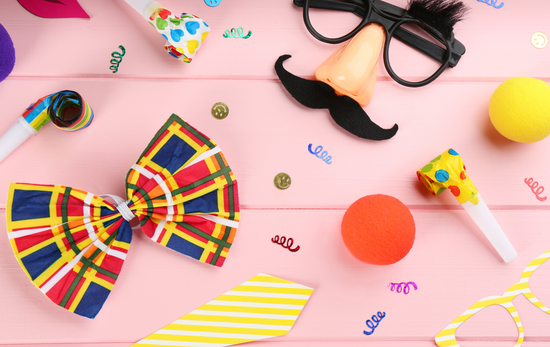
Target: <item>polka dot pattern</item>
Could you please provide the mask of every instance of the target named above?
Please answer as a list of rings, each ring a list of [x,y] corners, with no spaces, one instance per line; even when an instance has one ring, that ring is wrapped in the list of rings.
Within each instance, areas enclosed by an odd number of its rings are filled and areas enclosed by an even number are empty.
[[[432,170],[433,166],[432,164],[427,164],[427,165],[423,167],[420,171],[423,172],[428,172]]]
[[[449,173],[445,170],[439,170],[435,172],[435,177],[438,182],[446,182],[449,178]]]
[[[455,186],[449,186],[449,188],[452,194],[456,197],[458,197],[460,195],[460,191],[459,187]]]
[[[478,201],[477,196],[478,192],[468,176],[466,172],[465,166],[459,154],[454,149],[449,149],[441,154],[417,171],[417,176],[431,194],[436,196],[448,188],[461,204],[469,201],[476,205]]]

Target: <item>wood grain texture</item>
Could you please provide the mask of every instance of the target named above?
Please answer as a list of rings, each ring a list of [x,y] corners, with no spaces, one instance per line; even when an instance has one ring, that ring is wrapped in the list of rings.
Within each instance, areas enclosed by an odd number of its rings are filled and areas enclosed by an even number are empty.
[[[540,203],[523,180],[531,176],[542,185],[550,185],[550,168],[538,153],[550,150],[550,142],[544,141],[531,144],[512,143],[497,133],[488,119],[488,101],[498,82],[434,83],[424,88],[409,90],[390,82],[378,82],[373,102],[364,109],[382,126],[389,128],[396,122],[401,128],[391,141],[374,142],[354,137],[336,125],[325,110],[311,110],[295,102],[279,83],[270,81],[184,80],[179,81],[80,79],[43,79],[11,78],[0,85],[0,101],[9,120],[0,124],[0,132],[5,131],[28,104],[45,95],[64,89],[77,90],[88,102],[96,113],[91,127],[75,133],[64,133],[49,124],[0,164],[0,176],[7,182],[61,184],[87,190],[96,194],[124,194],[123,178],[155,133],[171,114],[175,113],[216,141],[225,153],[240,183],[242,206],[252,208],[345,208],[361,196],[381,192],[396,197],[408,205],[424,205],[460,208],[453,195],[447,192],[436,198],[432,197],[417,179],[416,171],[447,149],[452,147],[461,154],[472,180],[492,208],[519,207],[548,208],[550,199]],[[273,189],[273,177],[281,171],[288,173],[293,181],[292,189],[283,192]],[[323,146],[332,156],[332,164],[328,165],[308,152],[309,143]],[[225,102],[231,112],[225,120],[217,120],[210,115],[211,107],[217,102]],[[452,107],[444,102],[451,95],[464,103],[460,107]],[[0,201],[5,201],[8,187],[0,184]],[[61,151],[63,155],[44,155],[44,148]],[[39,165],[52,167],[37,174],[33,169]],[[332,197],[327,200],[320,198],[324,195]]]
[[[488,118],[488,102],[495,88],[508,77],[527,76],[550,81],[550,46],[538,50],[531,45],[531,35],[537,31],[550,35],[550,2],[541,0],[509,0],[498,10],[475,0],[464,0],[470,9],[467,19],[455,26],[455,35],[468,49],[458,66],[448,70],[435,82],[421,89],[404,88],[389,78],[381,62],[373,101],[364,109],[376,123],[386,128],[399,124],[397,136],[378,143],[354,137],[338,127],[325,110],[311,110],[294,101],[278,81],[273,66],[280,54],[292,54],[284,67],[296,75],[311,79],[317,66],[338,48],[314,40],[303,26],[301,10],[293,6],[291,0],[265,1],[225,0],[212,9],[201,0],[185,1],[165,0],[160,3],[176,12],[192,12],[205,20],[213,29],[192,64],[182,64],[162,50],[164,39],[122,0],[79,0],[92,19],[46,19],[33,16],[14,0],[0,1],[0,22],[13,38],[18,60],[12,74],[0,84],[0,133],[4,133],[29,104],[48,94],[65,89],[77,90],[96,112],[92,126],[77,133],[64,133],[49,124],[0,164],[0,305],[0,346],[126,347],[262,271],[315,288],[314,294],[288,336],[247,344],[251,347],[321,347],[344,346],[416,347],[435,346],[434,335],[477,301],[491,295],[500,295],[518,279],[527,263],[550,248],[550,200],[539,202],[523,180],[529,177],[550,188],[550,139],[531,144],[512,143],[496,132]],[[174,112],[218,143],[239,181],[242,222],[224,267],[219,269],[200,264],[151,242],[140,231],[136,233],[118,283],[95,321],[84,319],[55,306],[32,285],[13,257],[5,231],[5,202],[9,182],[63,184],[98,194],[124,195],[124,176],[160,126]],[[340,223],[346,208],[361,196],[380,193],[395,196],[410,208],[416,223],[416,241],[409,255],[395,265],[379,267],[362,263],[351,256],[340,238]],[[509,264],[504,263],[481,232],[449,192],[433,198],[416,178],[416,171],[450,146],[460,153],[474,182],[520,256]],[[482,311],[457,331],[461,346],[496,347],[513,345],[518,335],[508,314],[496,306]],[[548,346],[550,318],[520,296],[514,300],[525,329],[525,347]],[[531,279],[537,297],[550,306],[550,263]],[[301,250],[293,254],[269,241],[276,234],[293,238]],[[412,280],[420,287],[407,295],[391,292],[387,284]],[[365,321],[381,310],[387,314],[372,336],[364,335]],[[123,44],[127,52],[116,75],[109,68],[110,54]],[[330,166],[307,152],[308,145],[322,145],[333,158]],[[253,32],[248,40],[223,38],[224,30],[240,26]],[[291,175],[292,186],[283,192],[274,188],[273,177],[281,171]],[[224,121],[213,118],[209,110],[217,102],[227,103],[230,113]],[[403,7],[406,0],[388,0]]]
[[[491,295],[501,295],[509,286],[517,281],[527,263],[545,251],[550,239],[547,228],[541,227],[550,217],[550,211],[495,211],[495,216],[509,235],[519,254],[518,259],[504,265],[464,211],[448,211],[412,210],[417,229],[415,244],[410,252],[402,261],[390,266],[375,266],[362,263],[351,256],[341,241],[339,227],[344,211],[334,210],[244,210],[242,214],[242,224],[227,261],[222,269],[208,267],[155,244],[137,231],[119,280],[101,312],[93,321],[78,317],[52,304],[29,282],[12,255],[7,238],[1,238],[0,305],[8,314],[0,316],[0,335],[3,343],[92,343],[133,342],[180,317],[260,272],[271,274],[315,288],[314,294],[289,335],[266,342],[249,344],[283,346],[288,342],[316,345],[318,341],[331,341],[345,346],[345,341],[433,341],[433,336],[476,301]],[[482,327],[466,324],[459,329],[460,336],[468,340],[513,339],[517,334],[506,311],[498,308],[490,308],[473,318],[482,323]],[[521,296],[514,300],[524,324],[529,339],[546,341],[550,338],[547,317]],[[269,240],[277,234],[292,237],[301,248],[295,254],[273,243]],[[364,336],[365,321],[380,310],[387,314],[372,336]],[[419,287],[406,295],[389,290],[388,283],[413,280]],[[550,269],[547,265],[533,280],[533,289],[546,286]],[[550,293],[545,289],[538,296],[543,302],[550,299]]]
[[[161,3],[176,13],[183,12],[193,13],[208,22],[212,31],[191,65],[182,64],[168,55],[162,48],[164,40],[154,29],[122,0],[81,0],[81,4],[91,19],[47,19],[33,16],[15,1],[3,1],[0,13],[0,21],[12,37],[17,53],[17,63],[12,76],[67,76],[76,77],[113,75],[107,67],[111,52],[122,44],[128,52],[117,76],[152,78],[184,78],[277,79],[272,68],[277,57],[285,53],[293,55],[296,62],[295,74],[312,77],[315,69],[336,50],[336,46],[319,42],[312,38],[303,24],[301,9],[293,6],[291,0],[269,2],[237,0],[222,2],[218,7],[210,8],[201,0],[183,2],[175,0],[166,0]],[[550,32],[550,24],[546,15],[550,10],[550,3],[538,0],[509,1],[499,10],[473,0],[465,0],[470,9],[466,19],[455,26],[455,35],[465,46],[467,51],[457,68],[446,72],[440,80],[448,81],[499,79],[522,75],[541,78],[550,78],[550,70],[541,68],[548,57],[548,50],[533,48],[530,38],[536,32]],[[225,30],[240,26],[254,33],[248,40],[223,38]],[[395,0],[390,3],[403,7],[407,0]],[[379,75],[388,76],[382,67]],[[337,26],[345,23],[329,23]]]

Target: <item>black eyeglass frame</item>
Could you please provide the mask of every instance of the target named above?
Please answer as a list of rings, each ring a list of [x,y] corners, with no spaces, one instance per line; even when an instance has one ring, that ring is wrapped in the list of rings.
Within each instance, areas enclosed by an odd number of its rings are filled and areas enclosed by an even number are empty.
[[[346,1],[326,0],[292,0],[297,7],[303,7],[303,20],[308,31],[318,40],[326,43],[335,44],[341,43],[352,38],[368,24],[375,23],[382,26],[386,34],[385,45],[383,57],[386,69],[390,76],[398,83],[408,87],[421,87],[433,82],[448,67],[453,67],[457,65],[461,57],[466,52],[463,44],[454,38],[453,32],[450,39],[446,39],[440,32],[423,21],[414,18],[404,9],[380,0],[350,0]],[[390,42],[393,37],[442,64],[430,77],[418,82],[410,82],[401,78],[393,71],[389,58],[389,50]],[[358,16],[363,18],[359,25],[349,33],[339,38],[327,38],[315,30],[310,22],[309,13],[309,7],[314,8],[351,12]],[[401,26],[405,23],[414,23],[420,27],[446,47],[446,49],[415,34]]]

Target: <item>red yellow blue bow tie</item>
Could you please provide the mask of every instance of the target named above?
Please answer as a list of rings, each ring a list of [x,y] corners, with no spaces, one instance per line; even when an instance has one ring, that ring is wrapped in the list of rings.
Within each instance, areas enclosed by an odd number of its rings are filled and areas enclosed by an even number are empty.
[[[78,189],[57,185],[41,185],[14,183],[10,184],[6,213],[8,236],[16,258],[34,285],[53,302],[68,310],[93,319],[101,309],[118,277],[132,239],[132,229],[128,221],[137,218],[144,233],[155,242],[208,264],[222,266],[233,241],[240,217],[237,186],[234,175],[216,143],[177,116],[173,114],[155,136],[128,173],[126,179],[127,201],[113,195],[114,204],[106,200],[106,196],[98,196]]]

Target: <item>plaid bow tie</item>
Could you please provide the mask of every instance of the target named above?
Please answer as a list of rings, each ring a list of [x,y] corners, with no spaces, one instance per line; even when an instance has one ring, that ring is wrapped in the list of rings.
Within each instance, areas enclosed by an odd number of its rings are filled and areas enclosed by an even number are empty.
[[[240,216],[236,180],[217,144],[175,115],[172,115],[152,140],[128,173],[126,179],[127,201],[113,195],[114,205],[101,197],[78,189],[56,185],[42,185],[14,183],[10,184],[6,213],[8,236],[16,258],[35,286],[53,302],[68,310],[93,319],[101,309],[118,277],[132,239],[132,230],[129,221],[136,217],[144,233],[155,242],[208,264],[222,266],[233,241]]]

